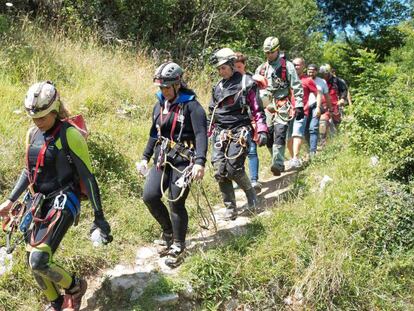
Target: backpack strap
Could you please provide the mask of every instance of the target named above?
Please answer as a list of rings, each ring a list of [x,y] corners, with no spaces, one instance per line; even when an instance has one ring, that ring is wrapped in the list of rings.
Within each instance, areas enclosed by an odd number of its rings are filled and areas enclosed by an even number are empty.
[[[281,60],[280,59],[282,71],[281,74],[281,78],[284,82],[285,81],[287,80],[287,76],[286,61],[286,57],[284,53],[282,53],[280,54]]]

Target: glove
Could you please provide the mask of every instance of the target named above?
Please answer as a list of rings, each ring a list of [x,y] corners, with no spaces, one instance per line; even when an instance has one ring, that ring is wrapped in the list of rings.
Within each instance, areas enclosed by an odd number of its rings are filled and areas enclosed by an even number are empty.
[[[258,138],[257,143],[259,147],[261,147],[267,144],[267,133],[265,132],[261,132],[259,133],[258,134]]]
[[[100,233],[103,241],[103,244],[107,244],[113,241],[113,237],[114,236],[110,235],[111,229],[109,224],[105,218],[102,211],[99,212],[95,212],[95,219],[92,225],[90,230],[90,234],[91,234],[98,228],[100,229]]]
[[[300,120],[304,118],[304,111],[303,107],[296,107],[295,110],[295,116],[296,120]]]

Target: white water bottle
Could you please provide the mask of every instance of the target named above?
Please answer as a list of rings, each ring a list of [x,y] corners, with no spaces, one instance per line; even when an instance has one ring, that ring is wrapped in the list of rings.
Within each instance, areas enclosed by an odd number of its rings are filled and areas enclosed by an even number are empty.
[[[99,228],[97,228],[92,232],[91,237],[90,237],[94,247],[98,247],[98,246],[102,245],[103,241],[101,234],[101,232]]]

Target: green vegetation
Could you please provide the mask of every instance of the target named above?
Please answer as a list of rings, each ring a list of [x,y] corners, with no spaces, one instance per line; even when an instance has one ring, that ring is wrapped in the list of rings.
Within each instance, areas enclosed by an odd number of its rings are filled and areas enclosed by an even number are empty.
[[[284,202],[275,207],[271,216],[256,219],[248,227],[247,234],[204,253],[195,254],[186,261],[182,277],[194,287],[196,299],[203,309],[218,310],[232,297],[254,309],[282,309],[288,296],[300,308],[315,310],[414,310],[414,216],[412,191],[414,166],[414,117],[413,113],[414,33],[412,23],[398,25],[398,34],[404,34],[403,40],[387,46],[402,46],[380,57],[359,41],[358,49],[344,41],[327,42],[322,60],[330,62],[352,83],[354,106],[348,108],[349,118],[344,124],[342,133],[297,179],[293,190]],[[158,48],[170,49],[174,55],[191,61],[195,58],[204,61],[215,46],[227,44],[253,55],[259,55],[258,48],[270,30],[278,34],[290,55],[298,54],[318,63],[322,52],[322,35],[316,31],[318,11],[314,1],[290,5],[281,2],[253,1],[231,19],[217,13],[229,11],[229,2],[219,1],[207,8],[198,2],[184,21],[164,12],[180,11],[181,1],[154,1],[145,6],[135,1],[115,1],[108,7],[97,1],[63,1],[62,7],[56,7],[43,0],[36,9],[37,17],[10,17],[10,11],[0,15],[0,99],[2,106],[0,117],[0,197],[5,199],[24,165],[24,137],[30,122],[22,110],[22,101],[28,85],[39,80],[49,79],[55,82],[70,110],[84,115],[91,133],[88,143],[94,168],[100,184],[105,212],[113,230],[115,242],[102,248],[93,248],[88,236],[92,213],[88,203],[84,205],[81,223],[68,232],[55,258],[69,269],[90,275],[119,262],[133,262],[137,246],[157,238],[160,230],[141,200],[143,179],[135,173],[134,164],[145,145],[155,89],[152,83],[152,74],[157,62],[164,57],[162,50],[152,61],[147,54],[156,34]],[[33,309],[39,309],[44,302],[25,264],[25,251],[21,246],[14,254],[14,269],[0,278],[0,305],[7,310],[27,310],[28,300]],[[162,278],[147,289],[132,310],[152,310],[151,296],[181,289],[183,284]],[[189,72],[187,77],[203,104],[207,104],[211,87],[211,67]],[[214,205],[221,199],[209,169],[204,184]],[[190,234],[196,231],[198,216],[190,198]],[[334,178],[322,192],[318,187],[324,174]],[[207,35],[205,22],[217,12],[214,28]],[[49,18],[59,31],[43,31],[44,20]],[[371,167],[369,158],[376,155],[380,158],[379,166]],[[115,302],[102,295],[102,304],[109,308]],[[266,156],[263,167],[268,159],[267,151],[261,148],[259,156]],[[137,34],[137,29],[141,29],[138,40],[127,41]],[[30,11],[28,4],[21,4],[20,10]],[[185,49],[173,50],[172,43]],[[248,2],[238,4],[240,9]]]
[[[248,234],[235,239],[227,245],[193,257],[185,263],[186,273],[184,277],[190,279],[199,299],[207,310],[217,310],[232,297],[254,309],[279,310],[285,306],[284,299],[290,296],[302,299],[302,308],[313,310],[337,309],[342,310],[408,310],[414,307],[412,296],[414,288],[413,272],[414,246],[414,233],[412,229],[414,220],[413,197],[397,183],[383,180],[381,167],[371,168],[369,158],[352,152],[347,139],[342,137],[321,154],[306,171],[300,174],[296,186],[296,195],[277,207],[270,218],[256,220]],[[322,192],[319,188],[319,182],[325,174],[333,179]]]
[[[93,167],[100,185],[104,209],[113,230],[114,242],[104,248],[93,248],[89,238],[89,227],[92,221],[92,211],[87,201],[83,205],[81,223],[69,231],[56,255],[56,260],[72,271],[78,271],[89,276],[106,267],[112,266],[121,261],[132,262],[138,246],[158,238],[160,230],[141,200],[143,178],[136,175],[134,162],[138,160],[145,145],[150,125],[150,117],[156,89],[152,84],[152,76],[155,65],[141,54],[136,54],[126,49],[99,46],[95,37],[87,36],[75,42],[59,33],[45,33],[35,24],[24,18],[21,24],[14,24],[2,36],[0,71],[0,100],[2,104],[2,112],[0,118],[0,195],[2,199],[7,197],[24,165],[25,135],[31,123],[24,112],[22,104],[27,87],[35,81],[49,79],[56,83],[63,100],[72,112],[84,114],[90,133],[88,141]],[[27,310],[27,301],[31,301],[32,309],[39,309],[43,300],[25,263],[24,246],[14,252],[14,269],[0,278],[0,304],[8,310]],[[212,178],[207,174],[206,186],[214,204],[218,202],[215,184]],[[190,199],[189,204],[190,214],[192,218],[190,232],[196,231],[198,218],[194,202]],[[198,90],[202,101],[206,104],[209,84]],[[0,243],[4,245],[5,239],[1,234]],[[124,110],[123,114],[117,114],[117,109]]]

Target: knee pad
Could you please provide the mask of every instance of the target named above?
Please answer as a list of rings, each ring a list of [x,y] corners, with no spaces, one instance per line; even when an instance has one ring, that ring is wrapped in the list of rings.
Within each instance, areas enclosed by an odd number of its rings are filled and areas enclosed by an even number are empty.
[[[34,271],[38,271],[44,273],[45,275],[49,267],[50,256],[49,253],[41,251],[32,251],[30,255],[29,260],[29,264],[30,268]]]

